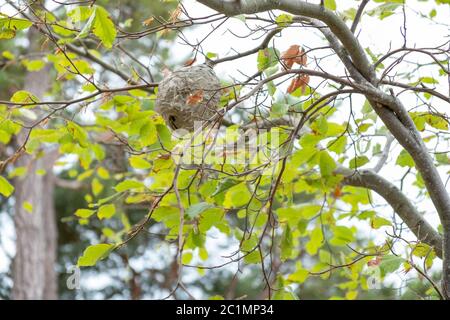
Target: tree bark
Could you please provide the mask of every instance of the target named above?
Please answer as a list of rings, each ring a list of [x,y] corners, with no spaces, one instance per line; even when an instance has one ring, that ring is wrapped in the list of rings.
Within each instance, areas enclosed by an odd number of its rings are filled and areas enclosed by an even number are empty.
[[[16,254],[13,264],[13,282],[12,299],[57,299],[57,274],[55,268],[57,253],[57,230],[53,196],[54,190],[54,178],[52,172],[52,168],[56,159],[55,152],[48,152],[44,149],[44,153],[41,157],[25,153],[16,161],[16,166],[28,168],[26,175],[15,180],[15,204],[14,219],[16,234]],[[24,90],[31,92],[39,98],[43,97],[50,84],[49,71],[45,68],[40,71],[27,74],[25,79]],[[31,28],[29,32],[30,50],[39,51],[38,31]],[[23,129],[17,138],[17,147],[21,146],[25,140],[28,129]],[[32,204],[32,213],[28,212],[23,205],[24,201]],[[40,169],[46,170],[46,175],[40,175],[35,172]]]

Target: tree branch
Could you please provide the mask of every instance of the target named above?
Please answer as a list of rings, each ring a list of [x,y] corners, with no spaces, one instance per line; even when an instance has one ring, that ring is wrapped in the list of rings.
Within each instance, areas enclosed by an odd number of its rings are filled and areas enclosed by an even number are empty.
[[[381,154],[381,156],[379,160],[375,166],[373,170],[377,173],[380,171],[386,162],[388,158],[390,151],[391,146],[394,140],[394,137],[390,134],[388,133],[386,136],[386,143],[384,148]]]
[[[351,31],[343,21],[334,12],[319,5],[308,3],[303,1],[289,0],[244,0],[231,2],[227,2],[220,0],[196,0],[199,2],[221,13],[231,16],[242,14],[250,14],[277,9],[285,11],[293,14],[307,17],[317,19],[325,23],[339,39],[346,49],[354,64],[361,73],[366,79],[371,80],[375,78],[375,74],[373,69],[368,60],[364,50]]]
[[[386,201],[395,211],[419,240],[433,247],[439,257],[442,257],[443,240],[440,234],[427,222],[423,216],[405,195],[402,191],[389,181],[377,174],[371,170],[361,170],[355,171],[339,166],[335,173],[341,174],[345,176],[343,183],[348,185],[367,188],[373,190],[386,200]]]
[[[358,23],[359,23],[362,16],[364,10],[369,1],[370,0],[363,0],[359,7],[357,11],[353,22],[350,31],[351,29],[352,33],[355,33]]]

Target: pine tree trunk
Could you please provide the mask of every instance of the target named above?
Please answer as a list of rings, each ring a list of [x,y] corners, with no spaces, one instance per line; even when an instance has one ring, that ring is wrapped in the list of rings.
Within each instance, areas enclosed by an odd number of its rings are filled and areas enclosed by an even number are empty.
[[[54,181],[52,173],[52,168],[56,158],[56,153],[45,150],[45,154],[39,158],[33,155],[23,154],[15,164],[19,167],[27,167],[27,174],[15,180],[15,208],[14,219],[16,234],[16,254],[13,265],[13,283],[12,299],[57,299],[57,275],[55,269],[57,250],[57,230],[53,196],[54,190]],[[39,98],[42,98],[50,83],[48,71],[45,67],[42,71],[30,72],[25,78],[24,90],[31,92]],[[29,29],[30,50],[39,51],[38,31]],[[17,138],[17,146],[21,145],[25,139],[27,129],[23,129]],[[31,213],[24,208],[23,202],[31,203],[32,209]],[[47,173],[41,176],[35,172],[40,169],[44,169]]]

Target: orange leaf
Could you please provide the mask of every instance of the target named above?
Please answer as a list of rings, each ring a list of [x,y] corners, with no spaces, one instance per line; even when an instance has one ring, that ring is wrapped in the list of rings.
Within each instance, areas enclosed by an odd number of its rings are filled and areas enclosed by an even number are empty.
[[[300,65],[305,66],[306,66],[307,62],[307,56],[303,48],[301,48],[297,57],[294,58],[294,62]]]
[[[192,58],[188,60],[184,63],[185,68],[186,67],[193,65],[196,61],[196,58]]]
[[[147,26],[151,25],[154,20],[154,19],[155,18],[151,17],[149,18],[145,20],[144,20],[142,24],[145,26]]]
[[[378,266],[382,260],[382,257],[378,256],[373,260],[370,261],[366,264],[369,266]]]
[[[180,5],[178,5],[178,6],[171,14],[169,20],[169,22],[174,23],[177,21],[178,21],[180,14],[181,16],[182,10]]]
[[[187,99],[186,103],[189,105],[195,105],[202,101],[203,99],[203,90],[197,90],[197,91],[190,95]]]
[[[305,66],[307,62],[307,57],[304,50],[298,45],[292,45],[289,49],[282,54],[281,58],[283,62],[288,70],[292,68],[293,64],[296,63],[300,65]]]
[[[165,154],[161,154],[157,157],[160,159],[167,160],[171,158],[171,154],[169,153]]]
[[[295,61],[294,62],[295,58],[299,55],[300,46],[298,45],[293,45],[289,47],[289,49],[282,54],[281,58],[285,65],[286,65],[287,69],[291,69]]]
[[[334,190],[333,193],[333,197],[336,198],[340,198],[342,195],[342,189],[340,185],[337,185]]]
[[[299,88],[303,89],[302,90],[302,94],[304,93],[306,88],[309,83],[310,78],[309,75],[303,74],[302,75],[298,75],[297,77],[293,79],[290,85],[287,90],[287,93],[291,94]]]

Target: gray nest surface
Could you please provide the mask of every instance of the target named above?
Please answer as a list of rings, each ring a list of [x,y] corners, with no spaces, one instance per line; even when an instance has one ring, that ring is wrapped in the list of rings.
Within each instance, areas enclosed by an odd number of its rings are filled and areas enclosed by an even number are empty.
[[[155,108],[156,111],[162,115],[165,120],[167,125],[173,130],[180,129],[193,130],[196,121],[206,121],[215,115],[220,100],[221,92],[221,84],[213,69],[204,64],[203,65],[184,67],[171,73],[159,84]]]

